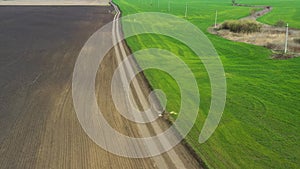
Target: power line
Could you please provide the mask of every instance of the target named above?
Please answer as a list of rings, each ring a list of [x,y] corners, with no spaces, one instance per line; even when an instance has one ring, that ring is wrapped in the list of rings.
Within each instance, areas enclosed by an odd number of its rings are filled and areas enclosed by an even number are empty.
[[[187,2],[185,5],[185,12],[184,16],[186,19],[187,16],[187,12],[188,8],[187,7]]]
[[[217,28],[217,23],[218,11],[216,9],[215,22],[215,28]]]
[[[284,53],[287,53],[288,49],[288,37],[289,27],[287,22],[286,30],[286,34],[285,47]]]

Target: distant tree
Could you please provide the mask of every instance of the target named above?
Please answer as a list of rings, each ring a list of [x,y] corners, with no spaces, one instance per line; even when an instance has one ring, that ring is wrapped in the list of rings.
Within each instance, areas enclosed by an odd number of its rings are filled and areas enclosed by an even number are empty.
[[[236,5],[236,0],[232,0],[232,4],[233,6]]]

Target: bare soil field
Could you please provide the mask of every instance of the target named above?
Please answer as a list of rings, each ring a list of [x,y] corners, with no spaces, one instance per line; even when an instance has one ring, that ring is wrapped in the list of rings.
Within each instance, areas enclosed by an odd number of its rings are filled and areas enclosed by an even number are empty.
[[[109,4],[109,0],[49,0],[51,1],[45,0],[6,0],[0,0],[0,5],[12,6],[16,5],[29,6],[53,6],[57,5],[62,6],[95,6],[99,5],[104,6],[108,6]]]
[[[152,158],[138,159],[133,159],[117,156],[102,149],[91,140],[82,129],[74,110],[72,99],[72,74],[77,57],[84,44],[91,35],[103,25],[113,20],[114,15],[109,12],[114,9],[111,7],[0,7],[0,104],[0,169],[31,169],[35,168],[39,169],[50,168],[60,169],[105,168],[158,168],[157,161],[163,161],[167,168],[177,168],[176,161],[172,161],[172,157],[167,153]],[[118,65],[114,50],[110,51],[101,64],[101,68],[98,71],[96,84],[98,103],[105,117],[112,127],[122,133],[132,137],[141,137],[141,133],[138,132],[136,124],[122,117],[113,105],[110,90],[110,84],[113,73]],[[191,154],[183,144],[179,144],[173,150],[179,157],[185,168],[201,168],[200,164]],[[150,92],[149,87],[143,76],[138,76],[137,80],[140,84],[145,94]],[[157,123],[164,129],[168,128],[168,123],[161,118]],[[158,134],[151,130],[151,124],[145,124],[151,135]],[[119,93],[123,95],[121,87]],[[125,52],[129,53],[128,47]]]

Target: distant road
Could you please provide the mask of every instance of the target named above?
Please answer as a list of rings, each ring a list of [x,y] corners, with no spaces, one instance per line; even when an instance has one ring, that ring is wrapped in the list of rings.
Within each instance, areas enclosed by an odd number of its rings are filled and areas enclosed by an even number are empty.
[[[2,5],[6,6],[7,5],[23,5],[30,6],[34,5],[43,6],[50,6],[54,5],[65,6],[87,6],[105,6],[109,5],[109,0],[0,0],[0,6]]]

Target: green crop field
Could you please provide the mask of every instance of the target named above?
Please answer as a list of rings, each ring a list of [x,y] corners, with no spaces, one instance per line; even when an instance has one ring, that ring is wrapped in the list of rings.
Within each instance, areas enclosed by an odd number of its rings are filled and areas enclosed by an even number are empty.
[[[210,139],[203,144],[198,144],[198,137],[209,109],[211,96],[209,78],[203,65],[189,48],[175,40],[161,35],[145,34],[131,37],[126,40],[133,52],[147,48],[157,48],[166,49],[180,57],[193,71],[200,89],[201,103],[197,122],[186,138],[187,142],[191,145],[209,168],[300,168],[300,58],[285,60],[274,60],[270,58],[271,51],[262,47],[227,40],[207,32],[207,28],[214,23],[215,10],[218,10],[219,15],[218,22],[231,19],[237,19],[248,15],[251,10],[251,7],[231,7],[231,0],[189,0],[185,1],[179,0],[171,0],[171,10],[168,12],[168,0],[153,0],[151,5],[149,0],[114,0],[120,7],[124,16],[140,12],[159,12],[170,13],[183,18],[185,10],[185,3],[188,2],[188,15],[186,19],[201,29],[212,42],[221,58],[226,73],[227,85],[227,100],[222,119],[217,129]],[[280,19],[290,23],[291,27],[300,28],[300,0],[285,1],[277,0],[242,0],[236,2],[259,5],[269,5],[274,7],[273,11],[258,20],[272,25]],[[180,106],[180,98],[178,86],[170,76],[158,70],[145,70],[146,76],[153,88],[160,88],[166,93],[168,100],[167,111],[178,111]],[[136,58],[141,67],[154,57],[150,54],[142,58]],[[166,67],[170,63],[162,63]]]

